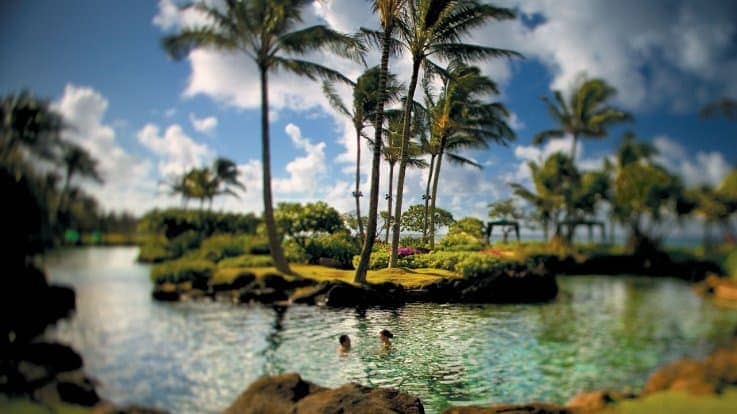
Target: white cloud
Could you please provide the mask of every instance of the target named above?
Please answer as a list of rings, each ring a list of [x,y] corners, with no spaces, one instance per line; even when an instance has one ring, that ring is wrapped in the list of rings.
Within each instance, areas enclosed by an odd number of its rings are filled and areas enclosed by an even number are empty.
[[[85,182],[79,182],[107,210],[125,210],[140,213],[153,206],[152,202],[156,195],[156,180],[153,176],[153,168],[149,161],[139,159],[128,152],[121,144],[113,127],[104,120],[108,105],[108,100],[93,88],[67,84],[61,97],[52,105],[72,127],[64,132],[64,137],[86,149],[97,160],[100,171],[105,181],[104,185],[95,185]]]
[[[325,152],[325,142],[320,142],[316,144],[312,144],[310,140],[302,136],[301,131],[296,125],[290,123],[286,126],[285,131],[296,148],[305,152],[304,156],[297,157],[288,163],[285,168],[289,175],[287,178],[276,178],[273,183],[275,191],[288,194],[302,194],[313,195],[317,193],[323,192],[322,186],[327,168]]]
[[[185,134],[180,125],[176,124],[170,125],[161,136],[159,127],[150,122],[137,132],[138,142],[159,157],[158,169],[161,176],[168,176],[180,174],[190,168],[202,166],[214,157],[214,153],[207,145],[197,142]]]
[[[218,124],[218,120],[215,116],[211,116],[200,118],[198,118],[192,113],[189,114],[189,119],[194,129],[199,132],[208,135],[212,136]]]
[[[694,154],[690,154],[684,149],[682,145],[668,137],[660,135],[653,140],[653,144],[658,151],[657,161],[674,173],[679,175],[687,186],[695,186],[705,184],[715,186],[719,184],[732,168],[726,160],[721,152],[709,152],[699,151]]]

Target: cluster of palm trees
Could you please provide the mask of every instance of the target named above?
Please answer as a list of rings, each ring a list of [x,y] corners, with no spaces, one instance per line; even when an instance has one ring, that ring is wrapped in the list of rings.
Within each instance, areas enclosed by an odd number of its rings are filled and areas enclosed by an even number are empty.
[[[372,0],[373,11],[378,17],[380,30],[361,29],[358,35],[341,34],[323,25],[296,28],[301,21],[301,10],[312,0],[274,0],[268,1],[226,0],[222,8],[201,0],[188,6],[206,15],[210,23],[202,26],[186,28],[163,39],[164,47],[172,57],[182,59],[196,46],[242,53],[253,60],[260,74],[264,218],[271,251],[277,271],[292,274],[284,255],[274,222],[271,183],[271,159],[268,113],[268,74],[277,71],[286,71],[310,78],[344,83],[354,87],[354,103],[351,110],[337,100],[332,100],[340,112],[350,117],[354,125],[358,147],[366,125],[371,124],[374,130],[368,217],[361,256],[355,277],[356,282],[364,283],[369,259],[377,233],[381,157],[389,154],[395,160],[395,148],[399,148],[397,180],[389,195],[393,203],[391,267],[396,265],[406,171],[416,150],[411,137],[418,135],[419,113],[424,112],[427,129],[426,148],[432,148],[431,157],[434,195],[424,194],[431,210],[437,197],[437,178],[443,156],[464,147],[483,146],[490,140],[502,142],[514,137],[504,121],[506,110],[499,104],[484,104],[481,94],[494,90],[492,81],[484,80],[478,68],[468,67],[468,63],[496,57],[515,57],[518,53],[507,50],[463,43],[463,38],[472,30],[494,20],[513,19],[514,11],[471,0]],[[367,46],[376,46],[381,52],[380,65],[353,82],[337,71],[296,57],[318,50],[328,50],[339,56],[363,63]],[[412,70],[400,117],[402,122],[385,127],[385,105],[390,103],[396,92],[389,70],[389,56],[405,53],[412,59]],[[440,76],[444,88],[424,111],[415,111],[415,95],[422,68],[426,78]],[[357,184],[354,194],[357,202],[359,232],[364,233],[358,204],[361,194]],[[384,135],[396,137],[387,153],[384,149]],[[441,70],[430,58],[451,62],[447,68]],[[488,85],[484,92],[470,89],[475,82]],[[329,97],[337,97],[329,84],[325,87]],[[463,158],[449,155],[449,159],[459,160]],[[361,179],[357,166],[357,182]],[[360,166],[360,152],[356,162]]]
[[[80,179],[101,183],[103,179],[96,159],[83,147],[62,137],[64,131],[73,128],[66,124],[61,115],[52,109],[48,101],[37,98],[27,90],[19,93],[6,95],[0,103],[0,166],[18,182],[25,180],[31,187],[37,203],[43,212],[41,219],[53,234],[50,236],[57,236],[60,231],[80,220],[88,220],[97,214],[97,202],[74,184]]]
[[[201,210],[206,202],[208,206],[208,210],[212,208],[212,204],[215,197],[221,195],[230,195],[238,198],[238,190],[245,190],[245,186],[239,181],[237,165],[233,161],[226,158],[218,157],[213,163],[211,167],[196,167],[190,169],[179,176],[175,177],[167,184],[172,195],[179,195],[182,200],[182,207],[186,208],[188,200],[199,200],[199,207]]]
[[[580,171],[575,162],[578,138],[600,139],[606,136],[608,127],[613,124],[631,119],[630,115],[609,105],[608,101],[616,91],[603,80],[581,78],[566,100],[560,91],[554,91],[554,99],[542,98],[558,128],[541,132],[533,139],[538,146],[550,138],[571,137],[573,141],[570,154],[556,152],[540,162],[528,162],[534,187],[530,189],[518,183],[510,183],[515,194],[534,208],[533,219],[539,223],[547,241],[551,226],[557,237],[566,242],[572,242],[577,224],[597,222],[601,206],[607,205],[611,241],[615,222],[621,225],[629,231],[627,246],[631,251],[641,251],[654,247],[656,228],[667,218],[678,220],[688,215],[696,215],[704,220],[704,244],[708,249],[711,228],[717,225],[728,228],[730,219],[737,211],[737,171],[730,174],[716,188],[704,185],[694,188],[686,188],[680,177],[674,175],[657,162],[657,149],[648,142],[638,141],[634,133],[630,131],[624,133],[613,158],[605,160],[601,170]],[[702,112],[706,117],[720,113],[730,119],[734,119],[734,102],[723,100],[706,106]]]

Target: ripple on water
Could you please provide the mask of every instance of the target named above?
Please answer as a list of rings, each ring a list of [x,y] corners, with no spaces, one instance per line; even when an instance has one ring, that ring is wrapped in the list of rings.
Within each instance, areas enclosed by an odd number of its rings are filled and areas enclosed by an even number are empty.
[[[684,355],[701,358],[715,343],[725,338],[737,322],[737,312],[718,311],[692,294],[688,285],[676,280],[603,277],[559,278],[562,293],[557,301],[544,305],[457,305],[411,304],[397,309],[333,310],[302,306],[279,309],[266,306],[199,302],[159,303],[151,301],[147,266],[134,263],[136,248],[77,249],[50,257],[45,263],[52,280],[74,285],[78,295],[76,316],[50,329],[50,335],[72,344],[83,354],[87,370],[104,384],[101,395],[118,403],[135,403],[156,406],[178,413],[216,412],[223,409],[258,376],[293,371],[324,386],[337,386],[347,382],[396,387],[421,397],[430,414],[450,404],[459,405],[540,400],[563,402],[576,392],[600,388],[637,389],[656,365]],[[347,356],[337,353],[338,336],[345,333],[352,337],[353,349]],[[379,344],[378,332],[385,328],[395,333],[394,344],[388,351]]]

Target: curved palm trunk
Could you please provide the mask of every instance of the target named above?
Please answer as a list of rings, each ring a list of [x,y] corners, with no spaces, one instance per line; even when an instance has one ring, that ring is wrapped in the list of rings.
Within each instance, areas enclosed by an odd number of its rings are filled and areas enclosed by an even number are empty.
[[[356,180],[355,187],[356,209],[358,227],[359,237],[363,237],[364,235],[363,223],[362,222],[360,210],[360,173],[361,151],[361,132],[360,128],[356,127],[357,154],[356,159]]]
[[[433,250],[435,245],[435,209],[436,205],[439,175],[440,170],[444,153],[445,138],[442,138],[440,152],[437,157],[437,162],[435,167],[432,192],[431,199],[431,205],[429,213],[430,218],[429,231],[430,235],[429,239],[430,245],[430,249]]]
[[[392,209],[393,187],[393,182],[394,162],[390,162],[389,165],[389,184],[388,182],[389,187],[387,196],[387,200],[388,210],[387,209],[388,216],[388,220],[386,228],[385,243],[389,243],[389,236],[392,220]]]
[[[575,165],[576,151],[577,153],[578,138],[576,134],[572,134],[573,139],[570,158],[571,158],[571,162]]]
[[[419,70],[422,58],[415,58],[413,64],[413,69],[404,109],[403,130],[401,151],[396,193],[397,194],[394,218],[392,225],[393,235],[391,247],[391,255],[388,268],[393,268],[397,266],[401,219],[403,195],[403,191],[409,148],[409,143],[412,112],[411,110],[417,83]]]
[[[379,194],[380,165],[381,161],[382,130],[384,115],[384,102],[385,98],[389,55],[389,48],[392,29],[391,24],[384,28],[382,43],[382,52],[378,83],[379,95],[374,126],[375,130],[375,146],[373,154],[368,219],[366,233],[359,261],[354,278],[354,282],[359,283],[365,283],[371,253],[376,235],[378,202]]]
[[[426,185],[425,195],[424,200],[423,225],[423,234],[422,238],[423,244],[427,244],[428,216],[429,207],[430,199],[430,190],[433,174],[434,168],[435,154],[431,154],[431,158]]]
[[[260,67],[261,97],[262,158],[262,177],[264,209],[264,218],[270,251],[277,271],[291,275],[293,273],[287,262],[282,249],[280,240],[277,234],[273,210],[273,205],[271,185],[270,141],[269,132],[268,79],[266,70]]]

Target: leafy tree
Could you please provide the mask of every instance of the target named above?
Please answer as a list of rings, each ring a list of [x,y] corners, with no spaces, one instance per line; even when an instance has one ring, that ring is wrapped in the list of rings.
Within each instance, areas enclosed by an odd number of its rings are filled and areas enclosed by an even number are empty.
[[[575,161],[577,146],[579,138],[600,138],[606,136],[607,127],[615,123],[630,119],[630,115],[625,112],[608,106],[607,102],[617,91],[602,79],[585,79],[572,89],[569,99],[566,101],[560,91],[555,91],[553,101],[547,97],[542,98],[546,105],[551,116],[558,125],[556,129],[546,130],[535,135],[533,141],[537,146],[552,138],[558,138],[571,135],[573,142],[570,158]]]
[[[341,56],[362,61],[362,46],[355,38],[338,33],[321,24],[301,29],[293,30],[301,21],[301,8],[312,2],[308,0],[295,0],[249,1],[227,0],[222,9],[205,1],[199,1],[188,6],[208,16],[209,24],[202,26],[185,28],[179,33],[165,37],[163,41],[164,47],[171,56],[178,59],[185,57],[192,48],[201,47],[243,53],[255,62],[260,76],[262,151],[264,217],[271,253],[278,271],[288,274],[292,274],[283,252],[277,233],[274,217],[271,184],[271,156],[269,130],[268,74],[282,69],[314,80],[320,78],[332,80],[348,81],[342,74],[324,66],[292,57],[323,49],[327,49]]]
[[[424,224],[424,206],[417,204],[409,207],[402,215],[402,230],[405,231],[418,232],[422,231]],[[437,228],[442,227],[446,227],[452,225],[454,221],[452,214],[447,211],[440,208],[436,208],[435,211],[434,223]]]
[[[65,176],[64,185],[60,195],[60,199],[58,205],[58,210],[63,210],[70,200],[70,184],[73,177],[78,176],[92,180],[98,183],[102,184],[103,180],[97,166],[97,160],[92,157],[84,148],[78,145],[70,143],[64,143],[62,146],[61,162],[65,168]]]
[[[460,233],[464,233],[469,235],[481,242],[485,241],[485,226],[483,221],[474,217],[465,217],[456,221],[451,224],[448,232],[448,236]]]
[[[397,184],[397,197],[394,217],[399,218],[393,224],[393,239],[389,267],[396,267],[397,263],[405,175],[410,144],[412,108],[420,68],[431,55],[447,60],[458,60],[464,62],[483,60],[494,57],[508,57],[519,56],[515,51],[467,44],[461,41],[468,32],[492,20],[512,19],[516,16],[512,10],[478,2],[474,0],[442,1],[426,0],[409,0],[397,24],[400,42],[403,48],[412,56],[412,72],[405,102],[401,153]]]
[[[729,228],[728,221],[730,217],[735,211],[735,206],[733,200],[718,191],[712,187],[704,185],[694,189],[688,190],[685,195],[688,200],[692,202],[693,209],[696,214],[704,220],[703,246],[706,252],[711,251],[711,234],[712,228],[716,226],[724,228]]]
[[[305,248],[307,238],[316,234],[333,233],[339,230],[344,229],[343,224],[343,220],[339,212],[324,202],[308,203],[303,205],[299,203],[279,203],[275,212],[275,217],[279,231],[283,234],[293,238],[301,247]]]
[[[508,222],[515,222],[523,217],[523,214],[513,199],[509,198],[496,201],[488,205],[489,209],[488,214],[490,218]],[[512,231],[513,227],[509,226],[505,226],[503,229],[503,242],[507,244],[509,233]]]

